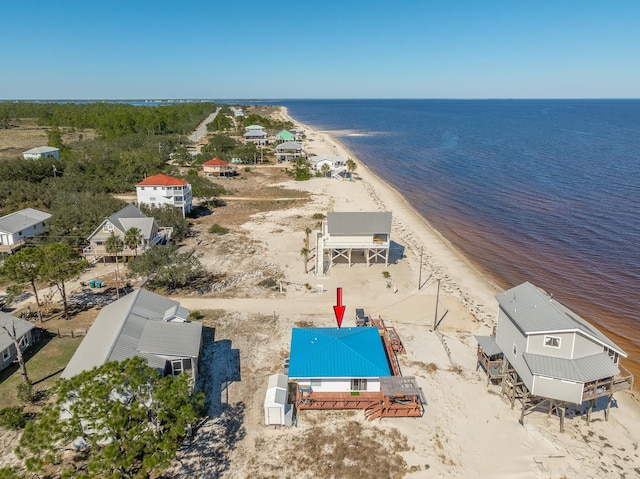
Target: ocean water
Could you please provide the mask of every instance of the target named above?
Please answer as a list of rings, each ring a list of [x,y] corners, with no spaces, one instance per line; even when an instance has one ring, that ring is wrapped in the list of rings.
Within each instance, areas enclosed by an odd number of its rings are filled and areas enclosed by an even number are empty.
[[[623,363],[636,374],[640,374],[640,100],[289,100],[280,102],[296,120],[332,134],[378,175],[399,190],[421,215],[494,282],[505,289],[527,280],[538,285],[613,338],[631,357]]]

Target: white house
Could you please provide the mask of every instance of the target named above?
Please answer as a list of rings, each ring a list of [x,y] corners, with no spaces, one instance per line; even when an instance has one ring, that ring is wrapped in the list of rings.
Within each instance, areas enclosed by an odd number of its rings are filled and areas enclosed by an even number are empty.
[[[22,210],[9,214],[0,218],[0,252],[11,252],[19,248],[24,245],[26,240],[46,231],[48,228],[48,221],[53,215],[31,208],[27,208]]]
[[[151,206],[160,207],[167,205],[181,209],[183,216],[191,212],[192,206],[192,192],[191,185],[184,180],[163,174],[157,174],[146,178],[142,181],[136,184],[137,200],[139,204],[146,204]]]
[[[314,168],[318,172],[322,172],[323,165],[327,165],[332,173],[346,168],[346,161],[343,157],[339,156],[331,156],[324,155],[320,156],[315,156],[311,158],[311,162]]]
[[[39,146],[23,152],[23,158],[29,160],[45,158],[51,158],[55,160],[59,160],[59,149],[54,147],[44,146]]]
[[[367,265],[380,260],[388,265],[389,259],[392,212],[329,212],[322,224],[322,230],[317,236],[316,274],[325,272],[325,256],[327,259],[330,267],[340,261],[345,262],[350,266],[356,262],[364,260]]]
[[[104,307],[99,314],[63,372],[62,377],[68,379],[84,371],[98,367],[109,361],[120,361],[136,356],[146,359],[148,365],[167,375],[177,375],[185,371],[196,378],[201,346],[202,323],[188,321],[189,311],[181,306],[178,302],[143,289],[139,289]]]
[[[35,326],[27,320],[15,317],[0,311],[0,351],[2,355],[0,362],[0,371],[8,367],[17,357],[17,351],[13,341],[5,329],[6,328],[13,334],[14,328],[21,350],[24,350],[36,342],[38,338]]]
[[[117,256],[135,256],[142,254],[154,244],[164,244],[170,240],[172,228],[168,227],[160,228],[153,217],[148,217],[133,205],[128,205],[104,220],[92,233],[88,239],[90,245],[83,249],[84,256],[92,256],[96,259],[111,256],[106,250],[105,243],[112,234],[124,240],[127,231],[134,227],[140,229],[140,241],[136,248],[130,248],[125,244],[123,250]]]
[[[293,328],[292,332],[289,365],[289,379],[297,382],[300,388],[309,388],[314,392],[349,393],[353,391],[380,392],[380,377],[391,375],[378,328],[343,328]]]

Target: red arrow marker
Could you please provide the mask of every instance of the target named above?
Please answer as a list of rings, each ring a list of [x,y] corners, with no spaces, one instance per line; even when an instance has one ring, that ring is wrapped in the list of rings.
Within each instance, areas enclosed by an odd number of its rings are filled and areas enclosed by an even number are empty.
[[[333,307],[336,318],[337,324],[340,329],[346,308],[346,307],[342,305],[342,288],[337,288],[337,305]]]

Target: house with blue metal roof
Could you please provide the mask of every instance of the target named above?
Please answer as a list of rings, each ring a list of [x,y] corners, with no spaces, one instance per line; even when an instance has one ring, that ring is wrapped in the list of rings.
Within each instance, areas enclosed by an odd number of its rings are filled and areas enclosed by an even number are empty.
[[[309,387],[315,392],[348,392],[355,391],[380,392],[380,378],[392,376],[380,336],[378,328],[293,328],[292,333],[289,366],[289,379],[296,381],[301,388]]]

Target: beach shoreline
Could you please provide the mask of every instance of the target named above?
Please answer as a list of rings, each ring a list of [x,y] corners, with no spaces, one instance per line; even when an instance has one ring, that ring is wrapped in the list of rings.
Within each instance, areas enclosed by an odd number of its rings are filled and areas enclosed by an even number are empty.
[[[319,131],[295,120],[283,107],[282,116],[305,130],[307,154],[351,157],[358,165],[356,182],[317,178],[302,182],[288,180],[278,186],[309,193],[310,202],[289,209],[256,213],[241,229],[261,245],[265,261],[277,264],[286,277],[287,290],[270,297],[177,298],[187,309],[224,310],[228,320],[217,324],[216,337],[228,338],[243,354],[243,380],[229,385],[225,393],[229,405],[244,403],[246,414],[243,425],[246,436],[228,453],[230,467],[223,477],[244,478],[259,468],[264,471],[280,471],[281,464],[273,465],[273,458],[295,455],[301,438],[319,424],[329,430],[354,421],[367,430],[397,431],[407,438],[409,450],[401,454],[407,466],[405,477],[524,478],[602,477],[603,471],[633,475],[640,467],[640,432],[626,425],[640,423],[640,401],[636,393],[623,392],[616,395],[616,406],[607,422],[598,411],[589,425],[579,416],[565,422],[566,432],[560,434],[558,418],[539,411],[527,415],[521,425],[519,408],[511,409],[507,398],[500,394],[499,386],[487,385],[484,371],[476,371],[476,334],[491,334],[497,313],[496,288],[420,216],[397,190],[376,176],[363,161],[327,132]],[[278,372],[288,349],[291,328],[303,324],[335,328],[332,311],[337,286],[343,289],[347,312],[343,327],[354,327],[353,308],[363,307],[371,317],[383,317],[386,324],[394,326],[408,351],[399,358],[403,375],[415,377],[428,400],[423,418],[397,418],[371,423],[357,412],[300,411],[296,428],[274,429],[263,426],[262,406],[268,373]],[[304,240],[305,219],[329,211],[392,211],[392,240],[404,248],[402,257],[388,265],[334,265],[325,276],[303,271],[299,252]],[[272,319],[269,334],[257,335],[243,332],[257,314],[265,320],[267,313]],[[301,477],[313,477],[313,471],[301,471],[290,465],[283,470]],[[421,249],[423,253],[422,287],[418,287]],[[433,326],[444,312],[446,316],[435,334]],[[394,288],[381,276],[388,271]],[[611,448],[612,454],[602,455],[604,447]]]

